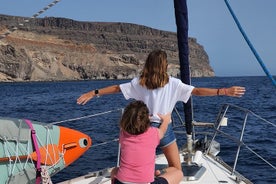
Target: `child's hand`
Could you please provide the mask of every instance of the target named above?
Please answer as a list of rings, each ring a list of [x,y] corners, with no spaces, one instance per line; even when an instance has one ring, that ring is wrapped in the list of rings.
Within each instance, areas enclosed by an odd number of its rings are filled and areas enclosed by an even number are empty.
[[[167,130],[168,126],[171,121],[171,113],[168,113],[164,115],[165,114],[159,114],[158,112],[158,116],[161,118],[162,122],[159,128],[159,136],[161,140],[164,136]]]
[[[167,124],[171,122],[171,113],[163,114],[159,114],[158,112],[158,116],[161,118],[162,122],[162,123],[166,123]]]

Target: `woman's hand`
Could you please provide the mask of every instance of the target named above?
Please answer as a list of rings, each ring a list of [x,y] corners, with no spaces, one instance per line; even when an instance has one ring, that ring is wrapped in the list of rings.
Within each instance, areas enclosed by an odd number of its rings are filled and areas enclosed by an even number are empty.
[[[224,94],[224,95],[229,96],[238,97],[242,97],[244,95],[245,91],[246,91],[244,87],[238,86],[233,86],[229,88],[224,88],[219,90],[223,90]]]
[[[77,104],[82,105],[84,105],[90,100],[94,97],[94,91],[89,91],[91,92],[88,92],[80,96],[77,100]]]

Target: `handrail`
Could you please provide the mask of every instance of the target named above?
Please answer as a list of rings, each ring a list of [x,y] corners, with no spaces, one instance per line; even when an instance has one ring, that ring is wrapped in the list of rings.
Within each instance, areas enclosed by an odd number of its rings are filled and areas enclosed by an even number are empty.
[[[276,127],[276,125],[273,123],[266,120],[258,115],[247,109],[231,104],[224,104],[221,108],[216,121],[215,126],[215,131],[212,138],[210,145],[207,151],[207,153],[209,153],[211,148],[212,143],[215,139],[218,134],[221,134],[229,139],[233,140],[237,144],[237,148],[236,155],[232,170],[232,174],[235,172],[237,164],[241,146],[243,146],[263,161],[274,169],[276,170],[276,166],[275,166],[260,155],[243,142],[244,133],[248,118],[249,115],[256,117],[259,120],[263,120],[260,122],[264,122],[275,127]],[[244,113],[245,116],[244,116],[241,133],[239,139],[230,135],[225,132],[220,130],[221,126],[221,120],[225,117],[226,117],[227,112],[230,108],[233,109],[233,108]]]

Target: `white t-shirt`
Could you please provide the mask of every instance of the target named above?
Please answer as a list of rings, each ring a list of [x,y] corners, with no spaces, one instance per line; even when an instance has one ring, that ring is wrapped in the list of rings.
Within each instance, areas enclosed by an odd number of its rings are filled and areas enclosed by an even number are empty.
[[[189,85],[185,84],[179,79],[172,77],[169,78],[169,81],[164,87],[151,90],[141,86],[139,83],[139,78],[137,77],[130,82],[126,83],[120,85],[120,88],[124,96],[127,100],[131,98],[142,101],[146,104],[149,109],[151,117],[151,122],[160,122],[160,117],[159,119],[158,113],[165,114],[173,111],[174,107],[179,100],[185,103],[190,99],[191,93],[194,88],[194,86]]]

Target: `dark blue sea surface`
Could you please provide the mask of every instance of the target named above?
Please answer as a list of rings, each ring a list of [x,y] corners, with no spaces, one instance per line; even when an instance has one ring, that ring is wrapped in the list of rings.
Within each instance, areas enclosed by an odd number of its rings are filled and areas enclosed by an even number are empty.
[[[81,157],[75,162],[52,177],[53,182],[56,183],[86,174],[90,172],[98,170],[116,165],[118,148],[118,144],[116,140],[118,137],[118,125],[121,109],[127,105],[130,101],[125,100],[122,94],[108,95],[93,99],[84,106],[76,104],[76,99],[83,93],[95,89],[104,87],[110,85],[128,82],[128,80],[93,80],[91,81],[47,82],[2,83],[0,83],[0,93],[1,97],[0,116],[4,117],[25,118],[46,123],[54,123],[78,130],[91,136],[93,143],[92,147]],[[213,78],[192,78],[192,85],[199,87],[212,87],[216,88],[237,85],[246,86],[246,93],[242,98],[222,97],[193,97],[194,117],[195,121],[211,122],[215,121],[219,110],[222,104],[227,103],[233,104],[250,110],[273,123],[276,124],[276,89],[266,77],[215,77]],[[248,122],[245,133],[245,143],[251,146],[266,159],[270,161],[275,167],[276,163],[276,131],[275,127],[255,121]],[[242,148],[237,169],[238,171],[255,183],[276,183],[276,171],[259,159],[254,155]],[[231,164],[231,153],[234,148],[230,145],[227,145],[222,152],[227,158],[221,157]],[[185,142],[185,137],[176,134],[179,144]],[[97,114],[108,111],[108,114],[99,116]],[[180,102],[176,108],[181,109],[182,105]],[[89,118],[83,118],[91,115],[95,115]]]

